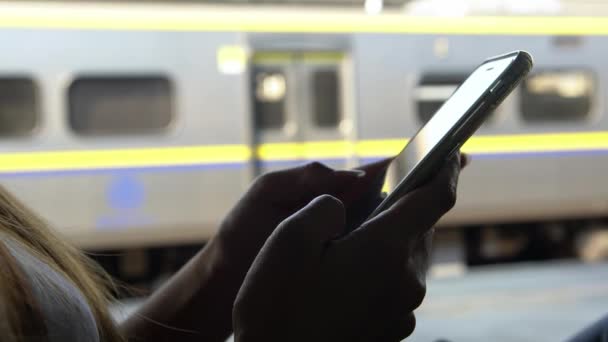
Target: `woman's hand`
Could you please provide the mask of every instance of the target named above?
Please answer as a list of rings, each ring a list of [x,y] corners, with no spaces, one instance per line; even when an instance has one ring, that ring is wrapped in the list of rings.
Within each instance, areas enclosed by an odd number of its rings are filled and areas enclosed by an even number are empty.
[[[130,338],[151,341],[225,341],[232,331],[232,309],[237,293],[250,266],[263,244],[280,222],[300,209],[317,196],[324,194],[330,194],[342,199],[346,203],[352,203],[355,214],[369,209],[364,204],[378,200],[388,160],[363,167],[364,172],[336,171],[318,163],[314,163],[292,169],[270,173],[258,178],[223,222],[217,236],[198,254],[163,286],[158,290],[132,315],[121,326],[123,333]]]
[[[361,215],[369,214],[373,209],[373,205],[378,203],[385,172],[390,160],[387,159],[360,167],[358,170],[334,170],[320,163],[314,162],[300,167],[268,173],[256,179],[250,188],[226,217],[211,244],[219,246],[216,261],[223,268],[242,280],[260,249],[279,223],[303,207],[316,197],[327,193],[343,201],[353,214],[349,216],[349,220],[355,223]]]
[[[460,167],[460,158],[456,156],[449,160],[437,176],[429,183],[408,194],[387,210],[348,234],[336,239],[345,229],[347,221],[345,207],[341,201],[331,196],[320,196],[282,222],[266,242],[252,265],[238,294],[233,311],[233,320],[236,341],[344,341],[349,340],[398,341],[411,334],[415,326],[414,309],[419,306],[425,295],[425,280],[432,227],[455,204],[456,188]]]

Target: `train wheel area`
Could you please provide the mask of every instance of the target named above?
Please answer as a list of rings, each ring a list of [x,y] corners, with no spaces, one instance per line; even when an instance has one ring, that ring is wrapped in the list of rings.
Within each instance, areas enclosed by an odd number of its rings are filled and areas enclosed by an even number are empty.
[[[608,232],[599,221],[593,223],[578,221],[558,224],[533,224],[513,226],[471,227],[461,230],[439,229],[436,237],[426,299],[416,312],[417,328],[407,341],[498,341],[553,341],[564,340],[603,316],[608,305],[608,263],[605,262],[608,250],[606,237]],[[105,266],[121,280],[134,286],[134,291],[120,294],[120,298],[111,307],[112,314],[119,321],[134,311],[146,296],[202,246],[193,245],[177,247],[152,249],[138,252],[139,256],[118,253],[98,259]],[[150,268],[142,267],[146,260],[162,267]],[[138,265],[121,264],[120,258],[131,261],[138,260]]]
[[[529,263],[567,263],[584,265],[605,262],[608,258],[608,218],[595,220],[576,220],[551,223],[544,222],[443,228],[438,228],[435,234],[432,253],[432,263],[428,274],[435,279],[458,278],[491,267],[511,267],[516,269]],[[133,249],[94,251],[88,255],[101,264],[118,282],[123,290],[116,294],[119,299],[141,296],[150,293],[179,269],[205,245],[201,243]]]

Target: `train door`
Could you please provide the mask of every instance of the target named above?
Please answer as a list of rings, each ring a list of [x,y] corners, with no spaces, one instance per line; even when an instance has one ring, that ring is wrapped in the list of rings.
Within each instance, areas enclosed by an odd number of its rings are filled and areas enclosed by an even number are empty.
[[[345,80],[346,66],[344,54],[329,52],[262,52],[253,55],[251,70],[251,86],[253,123],[254,161],[256,174],[293,166],[312,160],[321,161],[335,168],[346,168],[353,159],[352,128],[352,116],[347,105],[348,91]]]

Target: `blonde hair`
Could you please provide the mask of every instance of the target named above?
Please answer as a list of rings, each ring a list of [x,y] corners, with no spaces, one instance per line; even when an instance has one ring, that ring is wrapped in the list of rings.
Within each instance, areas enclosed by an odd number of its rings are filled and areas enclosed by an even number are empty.
[[[0,185],[0,232],[17,240],[32,254],[48,264],[52,268],[74,283],[80,290],[86,299],[96,320],[97,327],[101,341],[125,341],[119,332],[109,312],[108,306],[112,298],[110,291],[113,284],[108,274],[96,263],[66,241],[58,236],[49,228],[47,224],[8,192]],[[17,342],[26,340],[24,333],[30,333],[29,328],[44,334],[44,327],[40,325],[34,326],[36,321],[42,322],[29,315],[37,315],[36,304],[32,302],[32,296],[27,293],[29,287],[4,246],[0,242],[0,315],[6,318],[4,322],[0,323],[0,333],[5,336],[13,336],[9,341]]]

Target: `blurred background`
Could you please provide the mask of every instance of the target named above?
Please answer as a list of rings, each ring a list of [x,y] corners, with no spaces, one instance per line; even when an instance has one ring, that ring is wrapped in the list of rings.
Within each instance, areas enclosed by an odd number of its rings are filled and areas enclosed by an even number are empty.
[[[552,341],[565,338],[608,311],[608,229],[608,110],[604,107],[607,96],[608,3],[601,0],[574,1],[356,0],[194,0],[190,1],[85,2],[81,1],[0,1],[0,183],[32,207],[64,235],[99,261],[112,275],[132,288],[119,295],[115,313],[123,316],[181,266],[211,238],[225,215],[256,175],[317,159],[337,168],[348,168],[395,154],[479,63],[488,57],[520,49],[530,51],[536,62],[532,73],[493,114],[463,149],[472,156],[472,165],[462,174],[457,207],[440,222],[435,244],[427,300],[418,311],[418,329],[409,340],[430,342],[442,337],[455,341]]]

